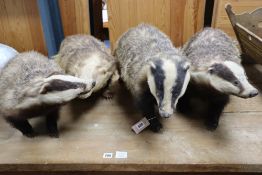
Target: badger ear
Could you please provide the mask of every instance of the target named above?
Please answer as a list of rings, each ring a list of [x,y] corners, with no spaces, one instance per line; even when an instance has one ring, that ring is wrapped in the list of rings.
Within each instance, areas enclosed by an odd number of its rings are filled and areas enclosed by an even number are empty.
[[[49,92],[52,88],[51,84],[47,83],[44,83],[40,88],[38,93],[41,94],[47,94],[48,92],[48,90]]]
[[[212,66],[211,65],[208,69],[208,73],[211,74],[215,73],[214,72],[214,67]]]
[[[186,62],[183,67],[184,67],[184,70],[188,70],[190,67],[190,63]]]
[[[215,63],[210,66],[209,67],[207,70],[207,71],[209,74],[213,74],[215,72],[216,68],[218,65],[219,64]]]
[[[118,81],[120,77],[118,70],[116,69],[113,74],[111,78],[111,81],[114,82]]]
[[[155,69],[156,69],[156,66],[151,60],[150,64],[150,68]]]

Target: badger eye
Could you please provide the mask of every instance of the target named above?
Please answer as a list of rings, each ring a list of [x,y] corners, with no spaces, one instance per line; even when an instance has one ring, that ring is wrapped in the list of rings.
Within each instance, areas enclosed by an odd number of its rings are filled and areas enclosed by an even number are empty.
[[[236,86],[240,85],[239,84],[239,83],[236,79],[236,82],[235,80],[233,84]]]

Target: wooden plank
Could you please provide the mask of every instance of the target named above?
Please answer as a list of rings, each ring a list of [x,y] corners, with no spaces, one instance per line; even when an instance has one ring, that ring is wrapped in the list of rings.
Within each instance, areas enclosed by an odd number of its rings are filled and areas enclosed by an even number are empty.
[[[11,46],[20,52],[30,50],[36,50],[44,54],[47,54],[47,50],[45,45],[42,27],[41,20],[39,14],[36,0],[0,0],[0,30],[1,28],[0,42]]]
[[[65,36],[82,33],[89,34],[90,34],[90,27],[89,8],[89,4],[88,0],[59,0],[59,5],[62,23],[64,34]]]
[[[233,29],[225,10],[225,5],[226,3],[230,3],[232,5],[233,9],[236,14],[240,14],[245,12],[248,11],[252,11],[256,9],[257,8],[262,6],[262,1],[260,0],[215,0],[214,6],[214,10],[212,22],[212,27],[218,28],[223,30],[224,31],[228,34],[236,39],[236,37]]]
[[[175,0],[177,1],[169,0],[120,0],[122,1],[114,0],[108,0],[109,29],[110,38],[111,44],[114,49],[114,45],[118,38],[120,36],[130,28],[135,26],[141,23],[146,23],[153,24],[169,36],[176,46],[180,46],[182,44],[197,31],[203,27],[204,12],[204,8],[205,0],[195,0],[197,1],[189,0]]]
[[[187,0],[186,3],[184,10],[184,17],[183,40],[181,44],[182,44],[188,41],[192,35],[203,28],[204,22],[204,17],[205,1],[203,0],[197,0],[199,1],[193,0]],[[175,29],[175,26],[174,27]]]
[[[43,118],[34,119],[30,121],[35,129],[39,134],[38,138],[30,139],[22,136],[20,132],[12,128],[0,118],[0,143],[2,151],[0,155],[0,172],[7,171],[47,171],[51,172],[64,171],[110,171],[175,172],[262,172],[262,129],[261,125],[262,121],[261,102],[262,98],[261,94],[253,99],[246,100],[235,97],[231,102],[223,114],[220,121],[220,125],[216,131],[212,132],[206,130],[201,119],[188,118],[177,113],[172,117],[168,119],[161,119],[164,129],[159,133],[154,133],[148,130],[144,131],[138,135],[134,134],[131,130],[131,126],[141,118],[133,104],[130,96],[123,87],[117,87],[119,88],[115,97],[110,101],[94,96],[84,101],[80,100],[76,100],[69,104],[63,107],[60,113],[60,139],[52,139],[45,135],[44,122]],[[103,153],[108,152],[112,152],[115,156],[115,151],[126,151],[129,156],[125,159],[103,159]]]

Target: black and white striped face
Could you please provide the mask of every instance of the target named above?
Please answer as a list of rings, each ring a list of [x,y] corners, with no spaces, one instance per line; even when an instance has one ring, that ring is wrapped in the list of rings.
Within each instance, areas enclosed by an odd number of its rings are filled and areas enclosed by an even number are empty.
[[[148,72],[148,83],[150,90],[152,94],[155,98],[157,102],[159,110],[159,113],[161,117],[170,117],[173,113],[179,98],[184,94],[190,79],[190,74],[188,70],[189,68],[189,64],[185,62],[180,62],[176,63],[172,60],[157,60],[151,64],[150,69]]]
[[[20,104],[16,107],[22,109],[30,108],[28,107],[39,104],[51,104],[53,105],[58,104],[62,104],[71,100],[82,95],[88,95],[93,91],[91,91],[95,84],[91,79],[90,82],[88,82],[79,78],[68,75],[53,75],[49,77],[44,79],[37,80],[32,86],[27,88],[23,90],[24,97]]]
[[[56,95],[57,96],[61,95],[62,98],[67,98],[67,93],[69,98],[72,94],[78,93],[78,91],[82,91],[81,92],[77,97],[84,99],[88,97],[92,94],[92,91],[96,83],[96,82],[91,79],[83,79],[68,75],[54,75],[49,77],[44,80],[46,85],[42,87],[42,94]],[[44,94],[43,92],[44,90],[45,92]],[[65,97],[62,96],[65,95]]]
[[[238,96],[244,98],[250,98],[255,96],[258,94],[258,90],[251,85],[248,81],[247,77],[243,68],[239,65],[233,62],[229,61],[225,61],[224,63],[216,63],[211,66],[208,71],[209,76],[209,80],[212,87],[221,92],[226,94],[230,94]]]

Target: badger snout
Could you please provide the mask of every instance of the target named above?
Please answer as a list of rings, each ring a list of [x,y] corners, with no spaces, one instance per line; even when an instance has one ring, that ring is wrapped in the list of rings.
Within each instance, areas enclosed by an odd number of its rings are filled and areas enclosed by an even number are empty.
[[[85,86],[84,90],[79,96],[80,99],[85,99],[89,97],[89,95],[90,97],[93,91],[94,86],[95,88],[96,82],[97,81],[92,81],[87,83],[86,84],[86,88]]]
[[[249,93],[249,98],[250,98],[254,97],[258,95],[258,90],[256,89],[252,91]]]
[[[168,112],[160,108],[159,111],[160,116],[164,118],[169,118],[173,113],[173,111],[170,111]]]
[[[257,89],[253,88],[251,90],[247,90],[245,91],[241,94],[239,96],[243,98],[251,98],[256,96],[260,93],[259,92]]]

